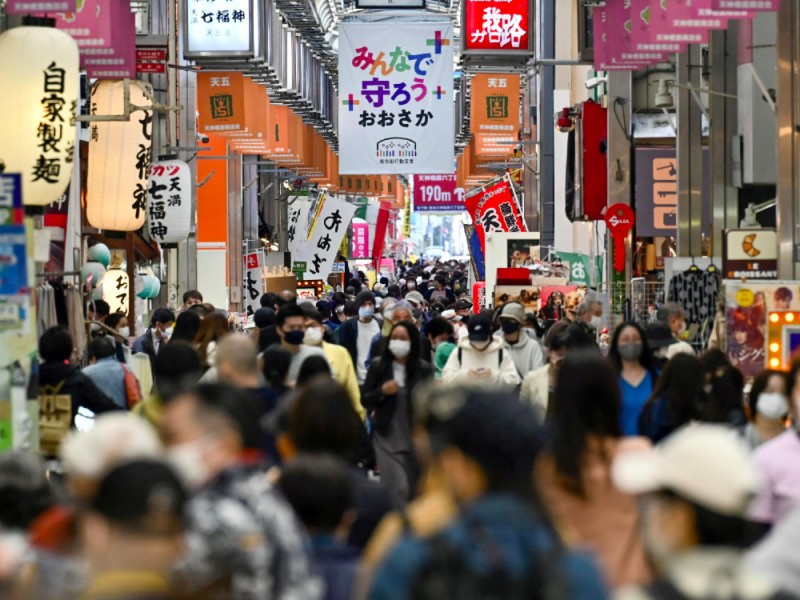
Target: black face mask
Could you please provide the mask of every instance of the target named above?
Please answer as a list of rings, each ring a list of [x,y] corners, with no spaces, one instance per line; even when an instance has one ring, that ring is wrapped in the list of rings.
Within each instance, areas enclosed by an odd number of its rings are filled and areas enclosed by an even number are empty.
[[[507,319],[501,320],[501,325],[502,331],[506,334],[512,334],[520,330],[520,325],[515,321]]]

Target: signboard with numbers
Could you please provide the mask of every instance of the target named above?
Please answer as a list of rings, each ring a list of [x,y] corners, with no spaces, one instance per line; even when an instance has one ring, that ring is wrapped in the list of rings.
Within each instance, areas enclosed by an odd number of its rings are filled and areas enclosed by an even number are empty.
[[[533,4],[527,0],[465,0],[462,10],[463,18],[462,38],[464,53],[499,54],[528,54],[532,53],[533,33],[532,22]]]
[[[253,0],[184,0],[184,57],[191,58],[254,57],[254,21]]]
[[[386,174],[445,173],[453,169],[454,155],[452,146],[441,142],[454,138],[453,65],[453,28],[451,23],[342,23],[339,27],[339,103],[340,174]]]
[[[413,198],[413,207],[415,212],[445,212],[465,210],[464,199],[464,189],[456,187],[456,174],[441,174],[439,175],[418,175],[414,177]]]

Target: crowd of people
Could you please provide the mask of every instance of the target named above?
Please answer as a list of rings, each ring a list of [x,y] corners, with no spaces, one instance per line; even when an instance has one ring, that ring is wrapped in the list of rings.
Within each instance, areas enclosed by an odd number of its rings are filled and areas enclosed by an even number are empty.
[[[74,348],[68,332],[59,326],[45,331],[40,339],[39,389],[51,410],[41,425],[41,449],[0,454],[0,597],[14,599],[377,599],[753,599],[800,598],[800,428],[800,361],[787,373],[767,370],[749,383],[719,350],[698,355],[677,337],[685,327],[679,305],[664,305],[646,330],[633,323],[616,324],[608,349],[600,343],[603,301],[592,294],[548,323],[515,302],[476,312],[468,299],[461,265],[399,265],[393,281],[384,277],[372,286],[355,276],[344,291],[315,302],[298,302],[293,292],[267,293],[240,331],[197,291],[186,292],[179,310],[154,309],[147,330],[127,349],[128,322],[96,302],[89,317],[102,324],[85,349]],[[146,357],[147,371],[138,378],[128,365],[131,354]],[[80,411],[94,413],[92,426],[75,428]]]

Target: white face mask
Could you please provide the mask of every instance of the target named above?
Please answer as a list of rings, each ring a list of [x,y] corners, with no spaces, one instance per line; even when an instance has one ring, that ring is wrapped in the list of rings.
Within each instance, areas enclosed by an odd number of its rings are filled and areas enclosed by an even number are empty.
[[[400,359],[406,358],[409,355],[411,347],[411,342],[406,340],[394,339],[389,340],[389,350],[395,358]]]
[[[304,344],[314,346],[320,345],[323,340],[323,332],[321,328],[316,326],[309,326],[305,331],[303,342]]]
[[[200,487],[210,478],[204,462],[205,448],[208,439],[203,438],[198,440],[181,444],[168,448],[166,454],[167,460],[175,469],[184,482],[191,491]]]
[[[592,326],[593,327],[598,330],[601,328],[602,322],[602,318],[599,316],[592,316],[590,322]]]
[[[161,334],[162,339],[169,339],[173,336],[174,329],[173,327],[169,327],[165,329],[164,329]]]
[[[90,327],[90,331],[94,333],[99,332],[101,328],[100,327],[99,323],[91,323]]]
[[[127,327],[123,327],[118,330],[119,335],[125,338],[129,338],[130,336],[130,328],[126,326]]]
[[[393,307],[392,308],[388,308],[383,311],[383,315],[385,320],[392,321],[394,316],[395,311]]]
[[[786,396],[780,393],[763,393],[759,395],[757,403],[757,412],[761,415],[769,419],[776,420],[783,418],[789,411],[789,404]]]

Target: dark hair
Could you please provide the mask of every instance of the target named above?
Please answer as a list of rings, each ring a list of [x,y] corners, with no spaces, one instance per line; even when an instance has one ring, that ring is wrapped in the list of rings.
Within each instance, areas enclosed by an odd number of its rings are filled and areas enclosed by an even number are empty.
[[[435,317],[428,322],[425,328],[426,335],[434,338],[446,333],[448,336],[452,336],[454,332],[454,329],[451,323],[446,319],[442,317]]]
[[[183,294],[183,304],[186,304],[189,299],[197,299],[202,303],[204,299],[201,293],[197,290],[189,290]]]
[[[617,374],[607,361],[594,352],[578,351],[567,355],[559,371],[552,408],[549,407],[553,434],[550,448],[561,479],[569,490],[580,495],[584,494],[582,475],[582,464],[589,436],[620,438],[622,434],[620,422],[621,396]],[[612,457],[602,457],[608,460]]]
[[[761,525],[738,516],[724,515],[700,505],[670,490],[663,490],[658,493],[659,496],[672,502],[683,502],[689,506],[694,514],[694,521],[698,546],[709,547],[744,548],[750,547],[763,533],[763,529]]]
[[[263,365],[262,372],[269,386],[274,387],[279,387],[282,391],[285,387],[285,383],[292,361],[292,354],[284,348],[276,344],[265,349],[262,355]]]
[[[553,336],[550,342],[550,351],[555,351],[570,350],[575,346],[573,335],[565,330]]]
[[[791,364],[788,372],[786,376],[786,389],[788,398],[792,398],[795,387],[800,376],[800,358],[796,358]]]
[[[344,305],[344,313],[346,317],[353,317],[357,315],[358,311],[356,307],[355,302],[351,301],[347,301]]]
[[[209,311],[205,304],[195,304],[186,309],[187,310],[183,312],[187,312],[198,315],[200,317],[204,317],[208,314],[214,311]]]
[[[307,308],[303,306],[303,312],[305,317],[321,324],[325,321],[322,313],[311,305]]]
[[[195,312],[186,310],[178,315],[175,324],[172,336],[169,343],[180,340],[193,342],[196,337],[201,325],[201,317]]]
[[[288,429],[289,436],[298,451],[332,452],[350,463],[356,459],[356,450],[364,433],[363,423],[353,407],[346,389],[339,383],[326,378],[313,381],[298,391],[289,410]]]
[[[106,317],[110,314],[110,305],[105,301],[101,299],[97,299],[90,302],[89,306],[97,316],[101,318]]]
[[[713,376],[711,382],[711,390],[708,401],[697,416],[700,421],[737,426],[743,425],[747,422],[744,412],[744,378],[741,372],[735,367],[729,366],[718,369]]]
[[[120,312],[116,312],[111,314],[106,318],[105,322],[106,326],[112,329],[116,329],[117,325],[120,323],[123,318],[127,318],[126,314]]]
[[[255,311],[254,318],[255,325],[260,329],[264,329],[274,324],[275,322],[275,313],[273,309],[268,307],[262,307]]]
[[[117,355],[114,343],[106,335],[100,335],[91,340],[88,345],[88,354],[89,358],[94,358],[98,360]]]
[[[296,384],[298,387],[307,384],[317,377],[327,377],[332,378],[331,368],[326,358],[320,355],[311,355],[304,360],[298,372]]]
[[[158,323],[165,324],[176,321],[173,313],[170,309],[164,308],[158,308],[152,313],[150,321],[151,327],[156,325]]]
[[[652,393],[645,406],[648,409],[660,401],[666,402],[667,410],[671,424],[675,429],[696,418],[706,401],[703,387],[705,382],[703,365],[697,357],[684,353],[679,353],[669,360],[654,387]]]
[[[197,345],[201,360],[204,365],[208,365],[208,347],[211,342],[217,342],[225,335],[230,334],[230,326],[226,317],[220,313],[215,311],[207,315],[203,320],[193,342]]]
[[[199,354],[193,345],[183,340],[178,340],[167,344],[159,351],[154,362],[154,383],[160,397],[164,402],[168,402],[176,395],[195,385],[202,375],[202,368]]]
[[[700,360],[704,368],[706,375],[713,375],[718,369],[731,366],[729,358],[722,350],[716,349],[709,349],[699,357]]]
[[[73,352],[73,341],[68,330],[61,326],[55,326],[47,329],[42,335],[39,341],[39,357],[45,361],[54,361],[61,362],[69,360],[72,356]]]
[[[768,369],[763,371],[757,376],[753,380],[748,399],[749,413],[750,420],[754,422],[757,412],[758,397],[767,389],[770,380],[773,376],[782,377],[785,386],[787,377],[785,373],[781,371]],[[786,395],[788,396],[790,391],[786,389]]]
[[[260,299],[260,306],[273,309],[280,303],[279,300],[283,300],[275,293],[273,292],[267,292],[262,295]]]
[[[793,299],[793,295],[790,289],[786,287],[780,287],[775,291],[774,296],[774,301],[783,301],[787,300],[790,301]]]
[[[196,400],[198,408],[198,418],[201,422],[207,414],[211,414],[224,419],[232,429],[239,434],[244,449],[261,449],[263,442],[263,435],[260,424],[257,397],[245,390],[224,384],[198,384],[190,393]]]
[[[634,328],[640,335],[642,342],[642,352],[639,359],[639,363],[650,373],[652,378],[655,380],[657,375],[655,362],[645,334],[643,330],[637,323],[631,322],[626,322],[616,327],[608,355],[609,359],[616,369],[619,374],[622,370],[622,360],[618,350],[619,343],[619,339],[623,331],[628,328]]]
[[[284,468],[277,486],[293,509],[298,519],[312,532],[332,533],[341,523],[345,513],[354,506],[355,500],[353,479],[349,468],[341,459],[333,455],[324,453],[300,453]]]
[[[302,308],[295,303],[286,303],[281,307],[276,316],[276,326],[282,329],[287,319],[299,317],[305,318],[305,314]]]
[[[16,450],[0,454],[0,524],[7,530],[25,532],[39,515],[56,503],[56,495],[48,479],[45,465],[38,455],[28,452]]]
[[[410,340],[410,351],[406,360],[406,365],[407,381],[414,380],[416,373],[420,367],[421,359],[421,345],[419,332],[413,323],[406,321],[401,321],[393,326],[388,337],[390,339],[393,332],[398,328],[402,328],[406,330]],[[381,356],[381,367],[386,370],[390,370],[394,361],[394,357],[389,348],[388,340]]]

